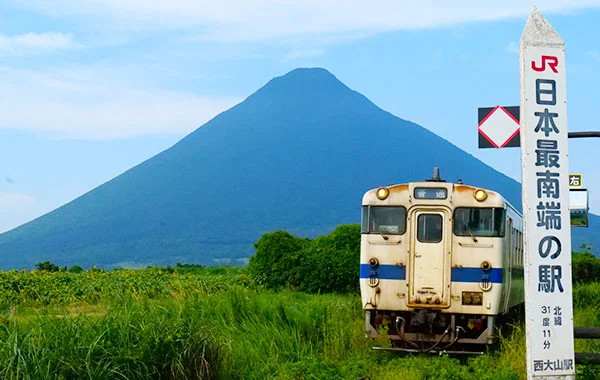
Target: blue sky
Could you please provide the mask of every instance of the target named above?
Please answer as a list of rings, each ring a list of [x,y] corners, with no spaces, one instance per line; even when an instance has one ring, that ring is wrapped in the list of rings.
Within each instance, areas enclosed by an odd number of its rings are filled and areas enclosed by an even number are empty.
[[[324,67],[353,89],[362,93],[385,110],[422,125],[509,176],[520,180],[519,149],[477,150],[477,107],[519,104],[518,44],[532,2],[522,1],[485,2],[472,0],[436,1],[265,0],[261,1],[224,0],[217,2],[185,0],[158,1],[124,0],[0,0],[0,232],[6,231],[66,203],[168,147],[222,111],[239,102],[273,78],[298,67]],[[595,121],[600,89],[600,0],[570,1],[549,0],[535,3],[566,42],[569,130],[600,130]],[[583,174],[593,211],[600,214],[600,180],[600,169],[595,154],[600,145],[594,140],[571,140],[570,145],[570,172]]]

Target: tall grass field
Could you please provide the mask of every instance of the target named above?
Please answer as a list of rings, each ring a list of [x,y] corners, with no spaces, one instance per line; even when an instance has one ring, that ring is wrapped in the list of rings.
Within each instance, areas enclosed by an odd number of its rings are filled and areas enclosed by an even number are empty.
[[[365,339],[363,314],[359,294],[309,294],[290,290],[268,290],[255,283],[244,268],[150,268],[141,270],[90,270],[79,273],[39,271],[9,271],[0,273],[0,379],[11,379],[336,379],[525,379],[525,348],[523,327],[515,326],[486,354],[473,357],[459,357],[399,354],[372,350],[371,346],[383,344]],[[600,283],[590,283],[574,288],[575,325],[600,326]],[[578,379],[600,379],[600,373],[592,367],[577,366]],[[577,351],[600,351],[597,343],[577,340]]]

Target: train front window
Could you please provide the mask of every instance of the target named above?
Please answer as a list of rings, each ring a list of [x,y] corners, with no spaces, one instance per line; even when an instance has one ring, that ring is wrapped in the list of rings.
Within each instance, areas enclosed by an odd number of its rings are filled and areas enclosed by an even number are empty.
[[[392,234],[404,234],[406,230],[406,208],[399,206],[363,206],[362,219],[362,224],[361,233]]]
[[[438,214],[422,214],[418,216],[417,223],[417,238],[419,242],[426,243],[439,243],[442,239],[442,216]]]
[[[505,210],[502,208],[456,208],[454,214],[454,234],[458,236],[500,237],[504,237],[505,215]]]

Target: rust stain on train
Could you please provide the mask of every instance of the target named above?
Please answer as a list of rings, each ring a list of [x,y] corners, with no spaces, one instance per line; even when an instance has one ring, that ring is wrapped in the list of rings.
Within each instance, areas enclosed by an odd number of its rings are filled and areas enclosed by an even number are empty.
[[[458,193],[473,193],[477,188],[471,186],[465,185],[454,185],[454,191]]]
[[[397,185],[389,186],[388,189],[390,192],[391,193],[397,193],[405,191],[408,191],[408,184],[401,184]]]

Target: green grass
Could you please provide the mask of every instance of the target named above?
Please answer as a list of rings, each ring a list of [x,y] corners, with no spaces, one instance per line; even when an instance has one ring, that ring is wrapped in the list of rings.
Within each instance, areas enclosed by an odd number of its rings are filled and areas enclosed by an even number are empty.
[[[248,282],[242,270],[194,271],[174,274],[156,268],[130,272],[125,278],[116,271],[85,277],[91,273],[72,274],[66,282],[64,275],[12,273],[9,283],[27,284],[26,297],[19,288],[5,287],[4,307],[0,313],[0,379],[295,379],[443,379],[504,380],[525,378],[525,343],[523,327],[517,326],[500,338],[497,347],[485,355],[473,357],[411,355],[374,351],[370,347],[380,344],[364,337],[363,313],[358,295],[315,295],[286,291],[267,291]],[[600,284],[577,285],[575,293],[575,325],[600,326],[598,303]],[[577,366],[579,380],[600,378],[593,366]],[[596,342],[577,340],[577,351],[599,352],[600,348]],[[59,290],[66,293],[53,302],[50,296]],[[57,286],[44,296],[43,286]],[[85,286],[97,290],[98,294],[93,298]]]

